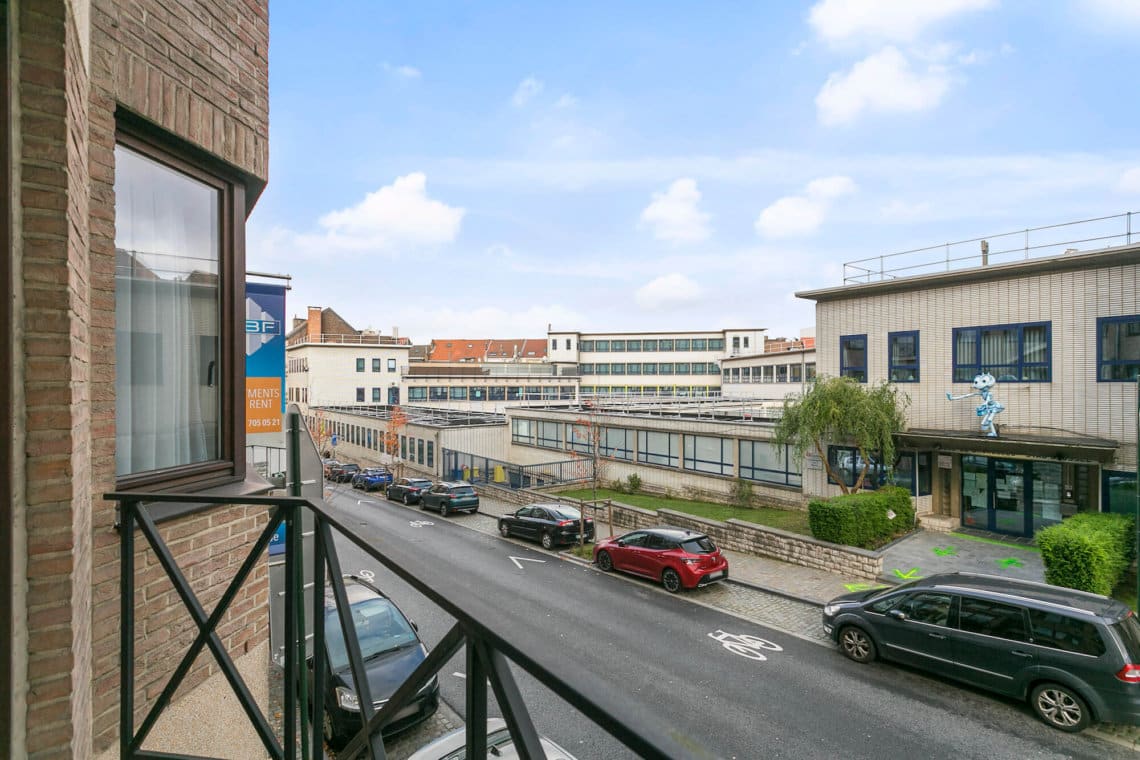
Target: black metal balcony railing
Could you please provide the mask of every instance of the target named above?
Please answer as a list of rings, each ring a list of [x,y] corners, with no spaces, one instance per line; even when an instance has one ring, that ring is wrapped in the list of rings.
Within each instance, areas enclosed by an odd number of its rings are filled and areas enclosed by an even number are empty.
[[[543,758],[538,735],[507,661],[514,663],[643,758],[692,758],[693,746],[682,737],[645,735],[639,727],[637,707],[570,683],[511,641],[511,633],[501,622],[478,619],[467,611],[458,597],[442,594],[370,544],[322,502],[300,497],[215,497],[181,494],[111,493],[106,498],[121,503],[120,544],[121,643],[120,758],[198,757],[146,750],[141,747],[203,648],[210,649],[270,757],[296,759],[299,747],[303,758],[323,758],[323,698],[308,699],[307,690],[324,695],[329,675],[324,656],[313,657],[311,685],[305,651],[303,552],[300,527],[304,509],[314,517],[313,565],[312,620],[323,621],[326,584],[332,585],[364,726],[338,757],[386,759],[380,728],[407,705],[461,647],[466,647],[466,721],[468,726],[486,726],[488,680],[522,758]],[[454,626],[379,711],[373,708],[358,638],[346,598],[339,559],[333,541],[333,529],[455,618]],[[277,738],[217,635],[217,627],[257,563],[264,562],[267,547],[280,522],[286,523],[283,737]],[[233,504],[266,506],[269,520],[211,613],[207,613],[159,532],[149,510],[149,504],[191,501],[216,509]],[[140,725],[135,726],[135,530],[147,540],[197,628],[197,634]],[[467,731],[467,758],[487,758],[486,731]],[[324,625],[313,625],[313,653],[324,652]]]

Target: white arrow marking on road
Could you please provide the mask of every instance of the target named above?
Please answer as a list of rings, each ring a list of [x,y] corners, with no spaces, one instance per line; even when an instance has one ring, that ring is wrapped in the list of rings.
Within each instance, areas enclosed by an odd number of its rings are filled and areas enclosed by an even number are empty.
[[[463,673],[459,672],[453,672],[452,676],[461,679],[465,679],[466,677],[467,676]]]
[[[510,556],[509,559],[515,564],[518,569],[522,569],[521,561],[526,561],[540,563],[545,563],[545,560],[525,558],[519,557]]]

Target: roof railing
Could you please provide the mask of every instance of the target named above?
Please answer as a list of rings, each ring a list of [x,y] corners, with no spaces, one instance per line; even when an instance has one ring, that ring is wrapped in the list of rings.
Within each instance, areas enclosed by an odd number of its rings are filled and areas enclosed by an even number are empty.
[[[1079,252],[1103,249],[1140,242],[1140,231],[1133,233],[1133,216],[1140,212],[1128,212],[1119,214],[1006,232],[855,260],[844,264],[844,285],[861,284],[953,270]]]

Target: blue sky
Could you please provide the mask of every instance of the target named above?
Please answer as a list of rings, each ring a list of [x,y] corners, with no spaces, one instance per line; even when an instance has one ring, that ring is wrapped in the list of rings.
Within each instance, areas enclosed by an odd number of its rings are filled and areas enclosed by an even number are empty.
[[[308,305],[332,307],[355,326],[413,338],[543,337],[549,323],[557,330],[624,331],[767,327],[771,336],[792,335],[814,324],[814,305],[793,292],[843,284],[844,262],[917,247],[1140,209],[1140,100],[1140,0],[822,0],[814,2],[368,2],[273,0],[270,6],[270,181],[247,227],[247,268],[291,275],[288,314],[303,316]]]

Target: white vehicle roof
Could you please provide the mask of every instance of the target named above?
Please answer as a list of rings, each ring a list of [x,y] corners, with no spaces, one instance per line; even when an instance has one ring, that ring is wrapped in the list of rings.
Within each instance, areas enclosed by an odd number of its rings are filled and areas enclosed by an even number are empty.
[[[466,728],[460,728],[437,739],[421,748],[411,755],[407,760],[459,760],[464,757],[462,753],[466,740]],[[501,736],[507,732],[506,722],[499,718],[488,718],[487,729],[489,739],[488,750],[494,747],[498,751],[493,755],[499,760],[515,760],[519,757],[509,736]],[[570,753],[548,738],[540,736],[540,741],[547,760],[577,760]]]

